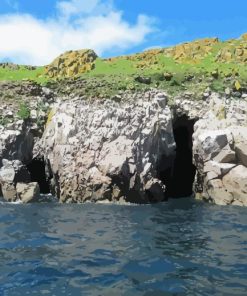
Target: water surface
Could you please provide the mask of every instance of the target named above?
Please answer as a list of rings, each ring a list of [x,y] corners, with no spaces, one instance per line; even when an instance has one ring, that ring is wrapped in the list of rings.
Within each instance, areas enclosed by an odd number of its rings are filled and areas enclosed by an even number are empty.
[[[187,199],[178,199],[163,204],[136,206],[102,205],[97,204],[73,205],[65,205],[50,203],[26,205],[0,204],[0,295],[110,295],[154,295],[247,295],[247,208],[229,206],[221,207]]]

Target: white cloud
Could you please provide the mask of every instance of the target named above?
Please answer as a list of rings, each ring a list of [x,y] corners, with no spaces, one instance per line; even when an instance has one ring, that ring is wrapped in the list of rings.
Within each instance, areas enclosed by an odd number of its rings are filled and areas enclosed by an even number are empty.
[[[152,19],[143,15],[138,16],[135,24],[130,24],[124,20],[121,12],[114,9],[111,1],[90,0],[90,2],[85,0],[73,0],[69,1],[59,1],[57,4],[57,17],[53,19],[40,20],[30,15],[19,14],[5,15],[1,15],[0,20],[0,59],[10,59],[14,62],[18,63],[38,65],[42,65],[50,63],[56,56],[67,50],[73,49],[92,48],[100,55],[111,52],[128,49],[144,42],[147,35],[153,31]]]
[[[57,8],[60,15],[65,17],[68,18],[74,15],[93,14],[99,12],[97,13],[103,14],[113,10],[113,2],[110,0],[102,2],[101,0],[89,0],[91,1],[85,0],[72,0],[68,1],[61,1],[57,2]]]

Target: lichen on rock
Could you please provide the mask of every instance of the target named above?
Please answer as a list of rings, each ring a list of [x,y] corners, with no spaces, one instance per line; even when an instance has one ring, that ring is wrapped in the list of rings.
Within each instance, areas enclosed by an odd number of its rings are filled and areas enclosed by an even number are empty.
[[[45,68],[45,72],[49,77],[54,78],[74,77],[78,75],[82,74],[93,69],[94,67],[94,63],[97,57],[96,53],[93,50],[87,49],[84,50],[68,51],[62,54],[58,57],[50,64]]]

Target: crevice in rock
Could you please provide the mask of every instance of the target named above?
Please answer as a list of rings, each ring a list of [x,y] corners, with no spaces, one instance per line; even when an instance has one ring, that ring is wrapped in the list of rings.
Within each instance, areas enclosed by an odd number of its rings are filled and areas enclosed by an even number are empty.
[[[50,181],[46,174],[46,171],[45,166],[46,168],[45,162],[43,158],[34,158],[30,163],[26,165],[31,177],[31,182],[38,182],[38,183],[40,187],[40,191],[42,194],[46,194],[50,193]]]
[[[174,136],[176,144],[176,153],[173,159],[171,166],[162,170],[162,166],[160,169],[160,179],[165,183],[166,187],[166,198],[178,198],[190,196],[193,194],[193,185],[195,177],[196,172],[196,168],[193,164],[192,157],[192,137],[194,129],[194,125],[197,119],[190,119],[185,115],[175,118],[173,122],[173,128]]]

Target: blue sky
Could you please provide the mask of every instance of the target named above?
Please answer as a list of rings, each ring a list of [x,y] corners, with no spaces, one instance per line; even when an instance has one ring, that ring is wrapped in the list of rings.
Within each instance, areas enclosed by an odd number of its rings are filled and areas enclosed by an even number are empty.
[[[0,60],[9,60],[19,63],[42,65],[48,63],[59,54],[68,49],[93,48],[99,55],[104,57],[141,51],[147,48],[158,46],[167,46],[199,38],[216,36],[222,39],[236,38],[247,31],[247,0],[209,0],[205,1],[191,0],[101,0],[0,0]]]

